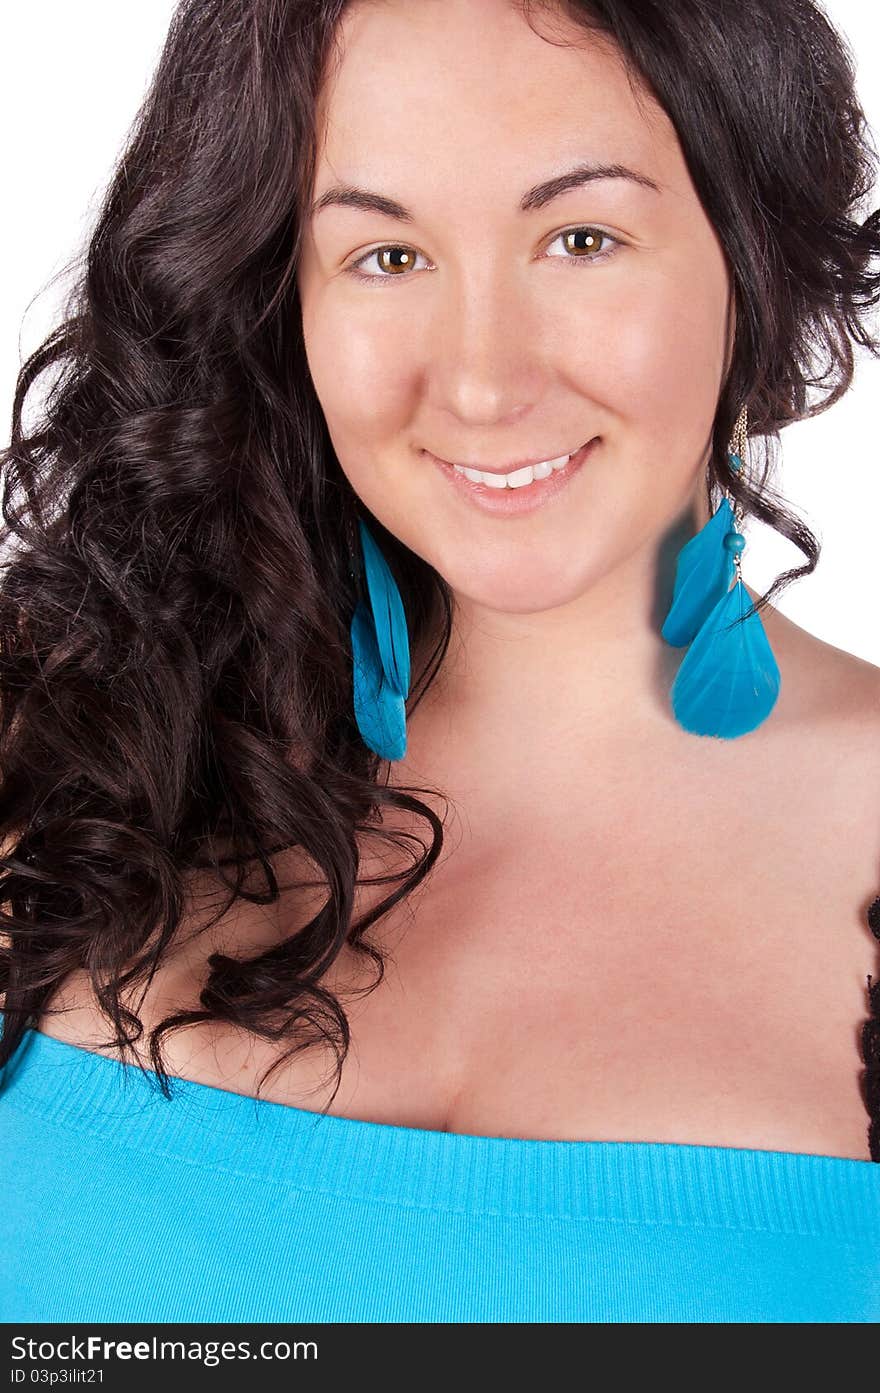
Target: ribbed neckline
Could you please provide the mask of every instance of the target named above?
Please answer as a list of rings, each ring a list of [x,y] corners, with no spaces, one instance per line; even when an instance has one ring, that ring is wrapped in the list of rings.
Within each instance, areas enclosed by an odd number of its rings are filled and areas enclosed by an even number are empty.
[[[173,1076],[171,1100],[163,1097],[157,1074],[29,1029],[0,1077],[0,1100],[25,1113],[36,1113],[59,1128],[109,1140],[113,1144],[284,1186],[360,1200],[503,1217],[549,1217],[844,1235],[880,1234],[880,1163],[804,1153],[667,1142],[522,1139],[442,1132],[347,1118],[254,1098]]]

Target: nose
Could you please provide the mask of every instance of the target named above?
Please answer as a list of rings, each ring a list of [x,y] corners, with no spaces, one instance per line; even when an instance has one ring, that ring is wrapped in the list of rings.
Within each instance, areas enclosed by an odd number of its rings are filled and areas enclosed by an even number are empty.
[[[519,291],[510,276],[490,273],[472,276],[438,305],[425,350],[428,394],[435,410],[446,412],[458,422],[462,445],[467,443],[465,430],[514,428],[524,420],[545,391],[549,375],[540,328],[532,322],[536,316],[523,291]]]

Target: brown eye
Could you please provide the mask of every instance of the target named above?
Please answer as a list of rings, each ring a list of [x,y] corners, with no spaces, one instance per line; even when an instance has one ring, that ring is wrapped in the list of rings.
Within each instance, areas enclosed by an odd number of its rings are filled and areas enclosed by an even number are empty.
[[[348,268],[349,273],[363,280],[379,280],[405,277],[415,265],[418,255],[412,248],[395,244],[388,244],[373,249],[360,258]],[[378,272],[364,272],[360,268],[370,262],[379,267]]]
[[[385,271],[395,271],[400,270],[404,271],[410,269],[415,259],[413,253],[405,247],[389,246],[377,250],[378,265]]]
[[[599,263],[615,255],[622,244],[619,239],[600,228],[589,226],[581,226],[566,230],[556,235],[550,245],[563,244],[563,255],[549,251],[545,254],[552,259],[559,259],[565,264],[571,265]],[[603,243],[609,244],[604,249],[600,249]]]
[[[560,234],[568,250],[575,253],[591,254],[598,251],[606,234],[597,229],[587,228],[577,228]]]

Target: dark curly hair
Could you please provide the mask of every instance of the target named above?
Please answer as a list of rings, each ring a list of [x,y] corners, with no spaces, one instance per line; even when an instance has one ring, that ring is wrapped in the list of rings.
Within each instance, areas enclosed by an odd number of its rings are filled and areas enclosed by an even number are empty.
[[[436,791],[390,786],[386,766],[362,743],[354,720],[349,622],[365,585],[351,547],[361,506],[338,463],[306,364],[295,278],[316,159],[316,107],[348,0],[183,0],[176,11],[150,88],[115,169],[61,324],[23,364],[16,384],[10,446],[1,453],[5,554],[0,599],[0,880],[2,1067],[68,974],[84,969],[123,1053],[144,1033],[142,1020],[121,997],[146,982],[183,933],[189,891],[203,875],[227,894],[210,927],[240,898],[259,905],[279,902],[278,857],[294,851],[315,874],[290,888],[321,887],[322,907],[278,944],[250,959],[211,952],[199,1010],[169,1014],[149,1034],[150,1061],[170,1097],[160,1040],[172,1029],[218,1020],[280,1045],[279,1057],[259,1082],[304,1047],[325,1041],[337,1055],[337,1091],[350,1038],[347,1015],[324,979],[346,944],[384,973],[385,951],[366,932],[427,877],[444,844],[444,820],[422,799]],[[768,487],[779,429],[829,408],[852,383],[855,342],[880,357],[866,314],[880,300],[880,208],[861,221],[877,170],[846,44],[812,0],[572,0],[552,6],[511,0],[610,36],[622,53],[636,96],[647,89],[674,122],[694,184],[728,258],[736,294],[737,338],[715,418],[707,491],[723,482],[744,510],[781,531],[806,555],[806,566],[781,574],[757,605],[817,565],[819,543]],[[440,575],[368,515],[403,597],[414,658],[413,711],[441,666],[451,635],[453,596]],[[759,480],[730,475],[726,450],[742,403],[766,448]],[[373,835],[402,850],[411,864],[399,873],[360,880],[362,839]],[[26,394],[52,368],[51,386],[29,433],[22,427]],[[357,885],[387,883],[395,888],[353,923]],[[425,821],[430,840],[383,825],[383,808]]]

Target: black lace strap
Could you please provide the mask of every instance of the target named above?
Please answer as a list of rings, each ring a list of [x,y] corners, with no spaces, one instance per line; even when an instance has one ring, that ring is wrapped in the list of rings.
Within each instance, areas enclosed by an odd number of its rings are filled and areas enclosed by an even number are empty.
[[[869,1017],[864,1023],[861,1034],[862,1054],[865,1066],[864,1083],[865,1101],[870,1121],[868,1131],[870,1160],[880,1162],[880,980],[874,981],[870,973],[867,978],[867,991],[869,1007]],[[873,935],[880,941],[880,895],[870,905],[867,912],[867,921]]]

